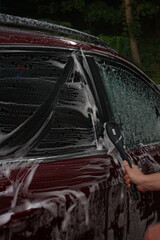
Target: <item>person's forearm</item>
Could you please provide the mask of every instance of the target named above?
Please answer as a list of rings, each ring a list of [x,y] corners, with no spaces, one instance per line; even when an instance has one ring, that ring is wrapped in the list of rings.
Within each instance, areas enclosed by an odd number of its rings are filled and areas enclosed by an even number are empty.
[[[124,160],[124,164],[125,172],[124,178],[125,182],[130,189],[131,185],[131,181],[132,182],[137,185],[136,186],[138,190],[143,192],[148,191],[153,191],[160,190],[160,172],[151,174],[145,174],[140,170],[138,166],[134,165],[132,165],[132,169],[129,165],[128,162]]]
[[[140,185],[141,185],[147,190],[145,191],[150,191],[154,190],[152,191],[160,190],[160,173],[155,173],[151,174],[145,175],[144,176]]]
[[[149,227],[146,232],[144,238],[144,240],[159,240],[160,238],[160,223],[155,224],[150,226]]]

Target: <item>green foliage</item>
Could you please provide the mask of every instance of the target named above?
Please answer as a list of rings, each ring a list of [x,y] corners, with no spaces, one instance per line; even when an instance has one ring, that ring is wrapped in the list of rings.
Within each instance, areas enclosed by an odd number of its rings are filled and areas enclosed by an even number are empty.
[[[56,4],[56,1],[55,3],[54,1],[50,3],[48,7],[48,11],[51,17],[52,16],[56,16],[56,14],[58,11],[58,4]]]
[[[80,12],[84,10],[85,6],[86,5],[84,0],[73,0],[75,1],[71,0],[64,0],[66,1],[62,1],[61,5],[62,9],[62,12],[70,12],[74,10],[79,10]]]
[[[145,0],[138,2],[139,1],[135,1],[136,16],[137,15],[142,16],[142,17],[146,16],[148,17],[152,17],[158,14],[160,9],[160,8],[159,4],[157,4],[153,1],[145,1],[147,0],[143,1]]]
[[[149,0],[144,0],[138,1],[140,0],[135,0],[133,1],[132,2],[132,8],[133,20],[131,24],[131,29],[133,33],[136,38],[143,34],[142,23],[144,20],[145,19],[152,19],[156,17],[157,16],[159,16],[160,12],[160,6],[158,2]]]
[[[144,71],[145,71],[147,75],[151,77],[156,83],[160,84],[160,39],[158,38],[146,38],[144,39],[140,39],[139,44],[140,42],[141,55],[142,63],[142,67]]]
[[[114,6],[109,6],[106,1],[101,0],[99,1],[92,1],[91,3],[87,4],[87,1],[83,0],[73,0],[75,1],[69,0],[63,0],[61,4],[61,8],[62,12],[69,12],[78,11],[84,14],[84,15],[86,22],[98,22],[100,21],[109,22],[109,21],[113,23],[113,24],[119,22],[121,18],[122,20],[120,9],[116,8],[112,7]]]
[[[130,46],[128,37],[118,36],[111,36],[99,35],[99,38],[106,42],[107,43],[113,48],[120,54],[128,58],[131,58],[130,51]]]
[[[122,21],[122,13],[119,8],[114,8],[113,6],[109,6],[105,1],[94,1],[88,5],[86,13],[86,21],[93,23],[96,22],[102,22],[102,21],[106,23],[107,22],[111,22],[112,24],[119,23]]]

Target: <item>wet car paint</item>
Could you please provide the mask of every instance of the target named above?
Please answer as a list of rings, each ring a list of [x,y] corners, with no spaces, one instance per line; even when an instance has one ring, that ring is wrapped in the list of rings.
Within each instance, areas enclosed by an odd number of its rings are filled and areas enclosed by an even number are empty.
[[[0,161],[1,168],[0,173],[0,235],[1,239],[51,239],[101,239],[118,240],[122,239],[133,240],[131,239],[141,240],[148,225],[160,220],[160,207],[159,205],[160,197],[158,193],[141,193],[138,201],[133,200],[131,193],[124,184],[123,177],[123,173],[122,160],[112,143],[107,141],[106,150],[98,149],[89,153],[81,153],[60,157],[53,157],[29,158],[19,157],[16,161],[12,159],[4,159]],[[128,150],[128,153],[135,163],[139,165],[145,173],[160,171],[160,144],[153,144],[149,146],[141,146],[136,149]],[[46,36],[43,44],[39,35],[38,44],[54,45],[60,47],[83,47],[89,51],[88,44],[84,44],[75,45],[67,40],[57,41],[54,38],[53,42]],[[20,36],[16,35],[9,39],[8,43],[22,43],[37,44],[37,40],[33,43],[30,36],[26,43],[22,38],[19,42]],[[4,43],[7,36],[5,35],[2,43]]]
[[[35,239],[44,236],[48,239],[84,239],[87,237],[90,239],[132,239],[136,237],[137,240],[142,238],[146,228],[149,223],[158,221],[160,217],[157,210],[159,207],[159,195],[155,199],[154,193],[141,193],[140,200],[136,202],[132,197],[131,193],[126,187],[123,181],[123,172],[120,160],[111,156],[101,155],[101,156],[81,158],[75,159],[45,162],[41,161],[26,163],[20,162],[16,170],[15,163],[9,165],[11,166],[6,169],[15,168],[9,173],[5,173],[5,166],[3,166],[3,184],[5,179],[8,179],[8,187],[3,190],[3,196],[1,196],[1,218],[0,216],[1,229],[0,233],[2,238],[8,236],[8,239]],[[156,155],[160,153],[153,150],[154,154],[146,163],[147,148],[137,154],[137,160],[142,168],[147,172],[159,171],[159,165],[156,161]]]

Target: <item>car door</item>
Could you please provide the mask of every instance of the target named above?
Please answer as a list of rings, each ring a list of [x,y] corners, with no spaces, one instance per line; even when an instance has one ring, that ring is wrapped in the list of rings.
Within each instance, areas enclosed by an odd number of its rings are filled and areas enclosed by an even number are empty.
[[[145,76],[137,67],[118,57],[110,57],[100,56],[94,56],[95,64],[92,58],[88,56],[88,60],[94,71],[95,81],[98,81],[102,83],[100,95],[106,96],[100,100],[106,102],[106,104],[102,103],[105,110],[109,104],[110,112],[113,116],[105,121],[115,121],[118,125],[123,135],[125,143],[125,149],[133,163],[138,165],[142,170],[146,174],[160,171],[160,92],[156,85]],[[139,193],[140,200],[136,201],[132,198],[132,194],[129,190],[129,202],[122,204],[119,199],[122,199],[122,195],[117,195],[117,201],[115,200],[114,204],[109,205],[109,211],[113,211],[114,215],[108,216],[108,233],[109,239],[142,239],[146,228],[150,224],[160,220],[160,208],[159,204],[160,198],[160,192]],[[123,222],[128,217],[127,227],[125,230]],[[125,197],[123,201],[127,201]]]
[[[0,108],[1,114],[0,125],[1,129],[0,190],[0,235],[2,239],[47,239],[107,239],[107,217],[108,207],[107,196],[109,188],[118,184],[122,185],[123,180],[120,165],[115,163],[115,159],[105,151],[103,140],[103,115],[98,95],[92,80],[92,74],[88,75],[87,62],[83,66],[81,52],[77,53],[72,50],[56,49],[35,47],[23,46],[2,46],[1,53]],[[63,80],[60,86],[59,80]]]

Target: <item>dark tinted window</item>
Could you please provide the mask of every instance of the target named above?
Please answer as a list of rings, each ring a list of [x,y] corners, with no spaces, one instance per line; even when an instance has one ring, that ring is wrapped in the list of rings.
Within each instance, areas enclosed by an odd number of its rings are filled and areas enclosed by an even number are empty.
[[[98,115],[98,111],[92,94],[86,81],[83,73],[75,63],[74,69],[70,77],[61,88],[57,103],[56,108],[51,118],[46,121],[46,126],[39,127],[40,134],[36,132],[36,126],[42,121],[37,117],[34,121],[34,126],[27,131],[24,127],[25,122],[30,120],[33,116],[36,116],[37,112],[44,103],[46,99],[54,88],[56,83],[63,72],[65,66],[69,56],[61,53],[57,54],[38,53],[11,53],[4,53],[1,55],[0,84],[0,132],[2,141],[10,135],[12,135],[18,128],[22,128],[22,132],[26,131],[26,135],[16,136],[15,144],[21,145],[23,141],[22,136],[26,138],[28,143],[30,141],[29,137],[29,133],[33,131],[34,144],[30,150],[25,147],[26,154],[29,156],[42,156],[71,153],[80,150],[96,148],[97,144],[96,126],[99,122]],[[1,156],[6,155],[12,147],[11,140],[1,145]],[[44,112],[44,116],[48,110],[47,106]],[[24,146],[22,146],[22,155],[24,151]]]
[[[1,134],[7,134],[11,132],[32,115],[37,109],[44,101],[50,92],[53,88],[55,84],[62,72],[68,58],[60,55],[56,56],[57,55],[34,53],[13,53],[4,53],[0,55],[0,111],[1,115],[0,122],[0,128]]]

